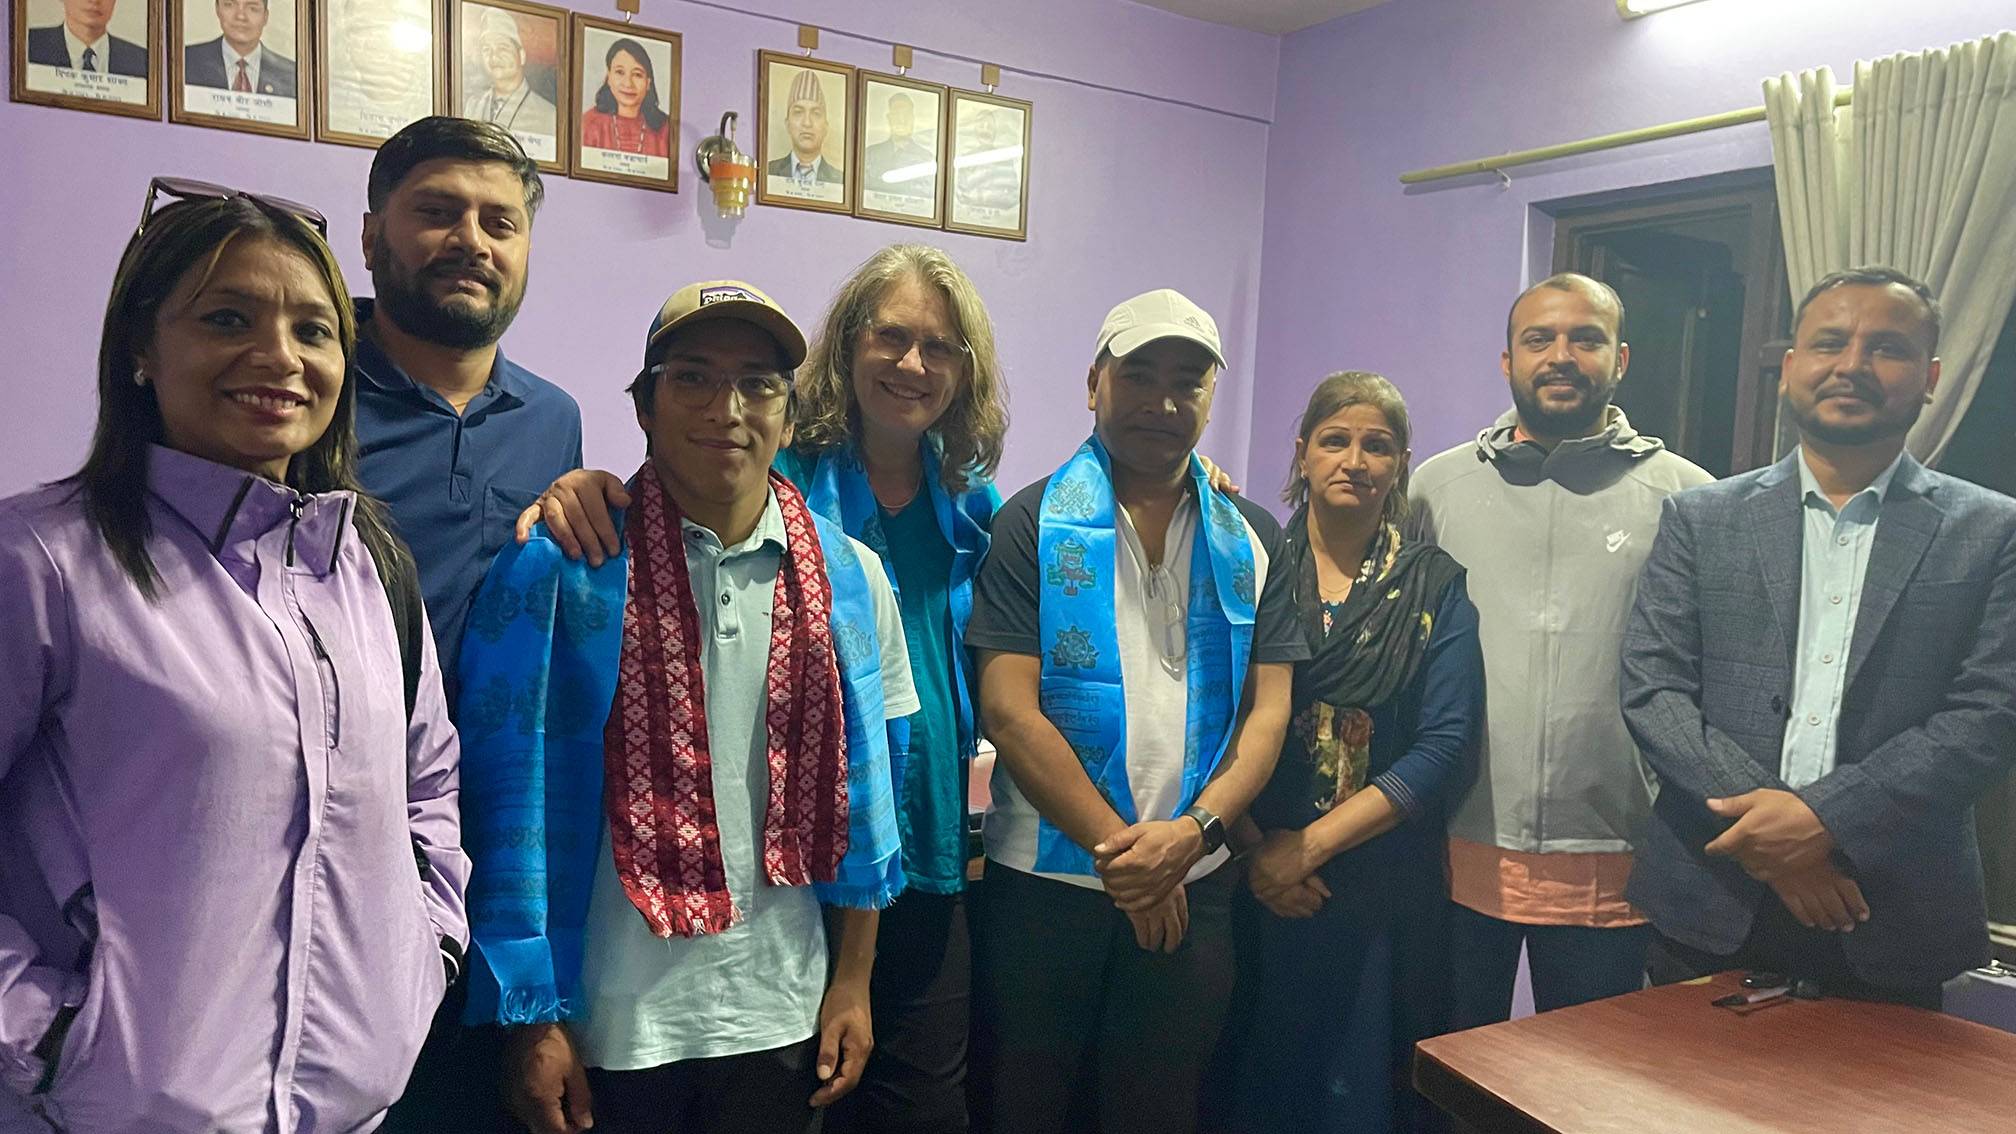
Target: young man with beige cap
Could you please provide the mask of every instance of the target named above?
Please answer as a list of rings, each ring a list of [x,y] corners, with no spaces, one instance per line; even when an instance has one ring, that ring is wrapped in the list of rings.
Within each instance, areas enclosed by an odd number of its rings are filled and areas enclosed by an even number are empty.
[[[812,511],[770,464],[788,437],[793,373],[807,350],[801,332],[765,294],[738,281],[686,286],[663,305],[647,336],[643,368],[629,388],[648,448],[620,522],[624,550],[598,567],[567,559],[543,528],[499,557],[477,601],[463,657],[463,808],[475,873],[471,1017],[513,1029],[504,1078],[515,1112],[535,1134],[603,1131],[798,1133],[857,1082],[872,1042],[868,997],[878,913],[903,887],[884,724],[917,711],[898,606],[875,554]]]
[[[977,1131],[1183,1134],[1196,1128],[1199,1083],[1219,1032],[1234,981],[1224,827],[1239,818],[1271,773],[1286,727],[1292,664],[1309,656],[1284,578],[1267,569],[1280,550],[1281,528],[1259,505],[1212,489],[1194,449],[1207,421],[1223,356],[1215,321],[1188,299],[1166,288],[1129,299],[1107,315],[1086,382],[1096,430],[1057,473],[1020,491],[997,514],[965,641],[978,653],[982,716],[998,753],[985,829],[986,877],[974,901],[973,1116]]]

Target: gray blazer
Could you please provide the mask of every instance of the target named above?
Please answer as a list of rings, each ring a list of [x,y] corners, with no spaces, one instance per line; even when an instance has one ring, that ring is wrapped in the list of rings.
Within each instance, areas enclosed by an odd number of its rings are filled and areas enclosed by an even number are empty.
[[[1990,957],[1972,803],[2016,761],[2016,501],[1921,466],[1906,454],[1884,499],[1851,644],[1834,771],[1798,792],[1825,824],[1870,906],[1871,918],[1842,939],[1848,962],[1872,985],[1903,986],[1940,982]],[[1730,954],[1747,939],[1758,903],[1778,899],[1730,859],[1710,858],[1701,848],[1727,826],[1705,810],[1704,799],[1784,786],[1779,771],[1798,632],[1803,523],[1796,453],[1771,467],[1677,494],[1664,502],[1659,534],[1643,571],[1625,637],[1620,691],[1626,723],[1661,786],[1626,894],[1669,937],[1698,949]]]

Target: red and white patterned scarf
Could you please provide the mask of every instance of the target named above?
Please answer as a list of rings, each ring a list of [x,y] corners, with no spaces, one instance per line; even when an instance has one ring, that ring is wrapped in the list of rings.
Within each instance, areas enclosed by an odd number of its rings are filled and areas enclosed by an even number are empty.
[[[701,630],[682,540],[681,513],[647,462],[636,478],[636,502],[629,511],[630,583],[625,610],[616,703],[605,728],[605,811],[611,827],[615,864],[626,894],[658,937],[703,935],[723,931],[742,917],[726,884],[715,803],[701,659]],[[774,471],[770,478],[786,528],[786,545],[775,590],[768,667],[766,726],[769,788],[762,833],[763,875],[772,886],[832,881],[849,843],[848,769],[840,679],[830,620],[832,592],[818,535],[800,493]]]

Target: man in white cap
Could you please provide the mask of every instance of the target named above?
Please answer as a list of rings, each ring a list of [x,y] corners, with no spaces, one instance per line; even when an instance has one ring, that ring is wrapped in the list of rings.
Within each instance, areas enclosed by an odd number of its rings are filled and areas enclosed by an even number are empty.
[[[973,906],[974,979],[972,1077],[977,1131],[1183,1134],[1196,1128],[1199,1086],[1227,1007],[1234,975],[1229,910],[1234,881],[1223,839],[1271,774],[1287,723],[1292,664],[1309,656],[1284,575],[1268,571],[1282,544],[1279,524],[1260,506],[1210,487],[1194,449],[1207,422],[1222,354],[1215,321],[1182,295],[1164,288],[1126,301],[1107,315],[1086,384],[1096,430],[1057,473],[1020,491],[997,514],[965,642],[978,653],[981,711],[998,753],[985,829],[986,875]]]
[[[515,17],[500,9],[484,9],[477,50],[489,82],[474,90],[466,97],[462,116],[496,124],[516,134],[550,138],[557,134],[557,112],[554,104],[531,88],[525,74],[526,53]]]
[[[793,78],[788,93],[785,126],[791,151],[768,163],[766,170],[772,179],[770,190],[839,200],[844,180],[842,169],[824,158],[824,149],[829,130],[827,100],[817,71],[801,68]]]
[[[716,281],[686,286],[665,302],[647,334],[643,368],[629,388],[648,445],[621,522],[624,551],[598,567],[567,559],[543,528],[499,556],[481,590],[462,658],[463,808],[476,892],[468,1019],[511,1029],[504,1079],[513,1110],[533,1134],[576,1134],[585,1130],[798,1134],[818,1128],[818,1110],[858,1084],[872,1042],[869,991],[879,913],[903,887],[885,724],[918,710],[899,609],[879,559],[806,504],[770,464],[791,433],[792,374],[807,352],[803,335],[769,297],[744,282]]]

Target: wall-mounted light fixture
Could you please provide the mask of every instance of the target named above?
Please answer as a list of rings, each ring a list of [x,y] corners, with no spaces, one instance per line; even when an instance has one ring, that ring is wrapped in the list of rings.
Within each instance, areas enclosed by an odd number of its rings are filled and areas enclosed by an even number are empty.
[[[724,218],[741,217],[746,211],[756,175],[754,159],[735,145],[734,128],[738,118],[737,112],[729,111],[723,115],[716,135],[705,138],[696,147],[694,158],[700,178],[711,185],[719,215]]]
[[[1616,0],[1618,12],[1623,19],[1630,20],[1637,19],[1660,11],[1685,5],[1700,2],[1700,0]]]

